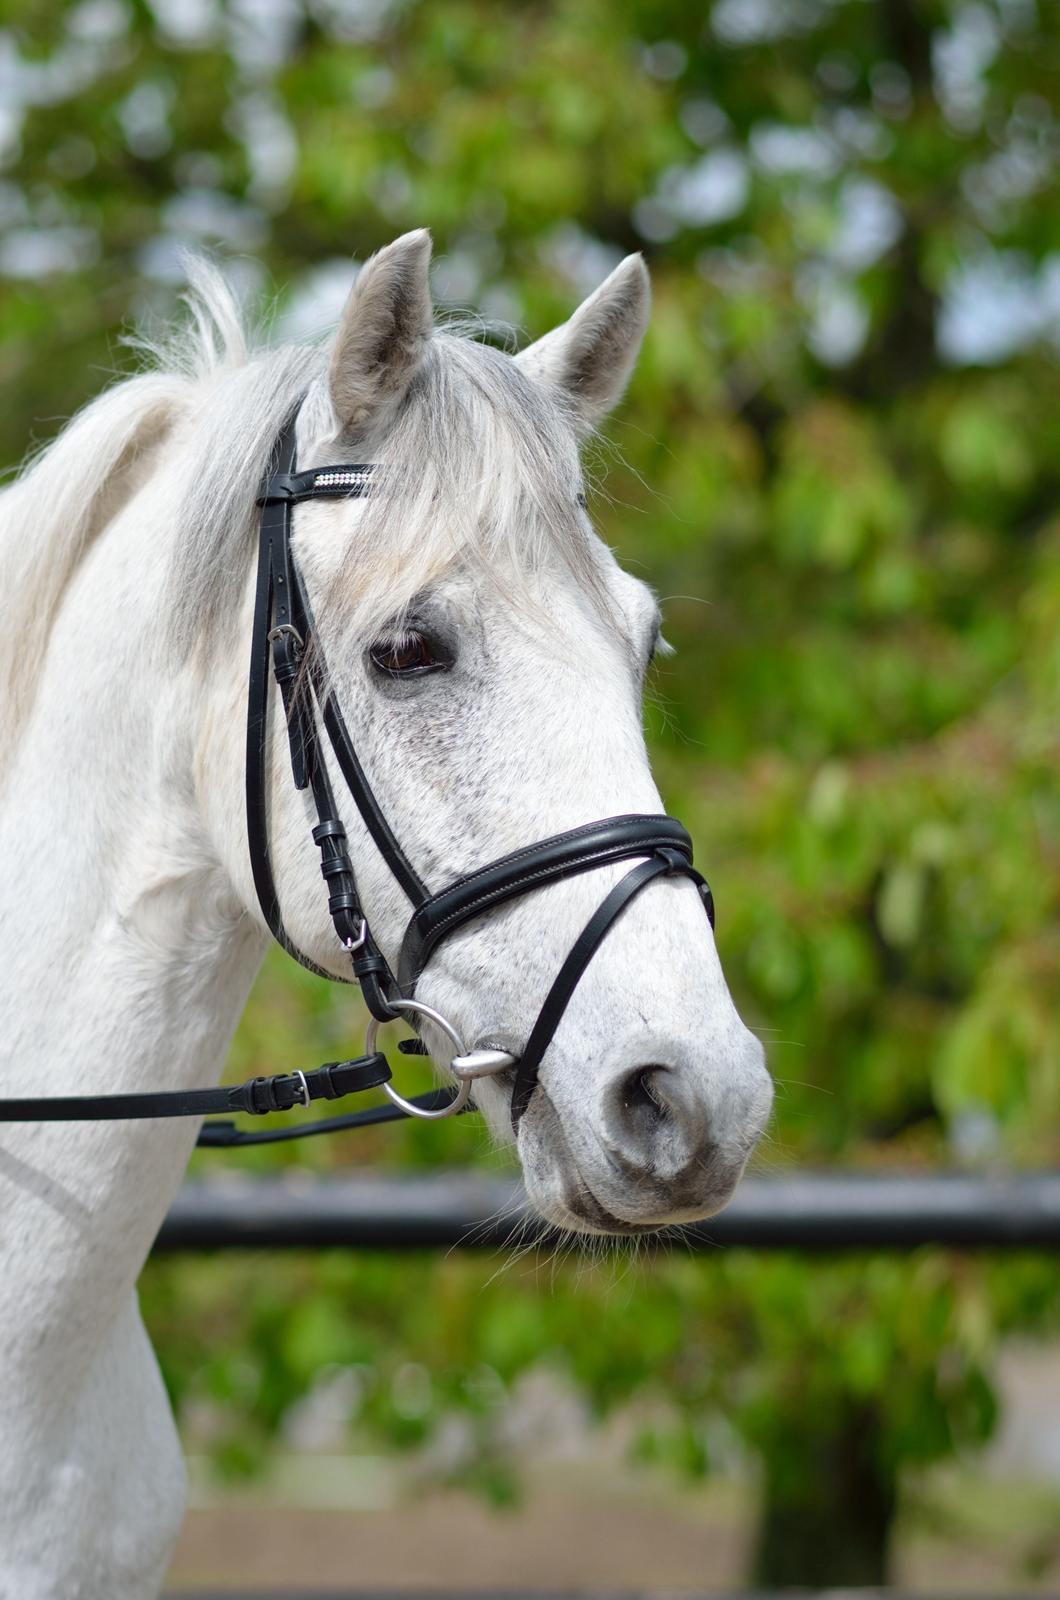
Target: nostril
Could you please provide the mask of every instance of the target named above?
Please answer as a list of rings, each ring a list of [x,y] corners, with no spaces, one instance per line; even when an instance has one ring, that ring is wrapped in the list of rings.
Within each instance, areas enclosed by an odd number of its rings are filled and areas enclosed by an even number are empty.
[[[659,1064],[641,1065],[626,1076],[621,1085],[621,1103],[624,1111],[637,1121],[647,1124],[655,1123],[665,1117],[667,1110],[666,1104],[658,1091],[657,1080],[667,1069]]]

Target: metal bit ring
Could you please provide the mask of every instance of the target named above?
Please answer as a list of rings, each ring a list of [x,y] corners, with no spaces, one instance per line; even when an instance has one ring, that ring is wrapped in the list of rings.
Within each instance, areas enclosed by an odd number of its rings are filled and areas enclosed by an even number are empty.
[[[455,1099],[448,1105],[436,1110],[423,1108],[403,1098],[388,1082],[381,1086],[392,1103],[408,1115],[425,1120],[440,1120],[458,1113],[467,1105],[471,1088],[471,1079],[461,1079]],[[419,1001],[407,999],[388,1000],[388,1004],[394,1011],[409,1012],[426,1018],[440,1028],[454,1046],[454,1056],[460,1057],[466,1054],[463,1042],[451,1023],[435,1009]],[[375,1054],[378,1031],[381,1025],[379,1019],[372,1017],[369,1022],[365,1044],[365,1054]]]

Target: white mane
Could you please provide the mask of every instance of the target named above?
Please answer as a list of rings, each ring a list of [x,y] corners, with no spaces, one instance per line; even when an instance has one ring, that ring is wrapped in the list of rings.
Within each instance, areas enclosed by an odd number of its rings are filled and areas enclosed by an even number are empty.
[[[137,485],[145,463],[183,408],[188,383],[174,375],[158,372],[126,379],[83,409],[0,497],[0,583],[7,598],[5,625],[7,646],[0,656],[0,743],[6,743],[14,734],[28,710],[36,670],[63,593],[93,540]]]

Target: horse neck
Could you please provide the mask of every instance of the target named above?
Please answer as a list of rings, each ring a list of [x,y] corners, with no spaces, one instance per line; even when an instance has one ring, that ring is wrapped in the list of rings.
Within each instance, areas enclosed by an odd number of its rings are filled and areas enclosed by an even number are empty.
[[[193,664],[166,661],[164,617],[170,540],[181,537],[174,509],[180,464],[172,445],[156,471],[100,533],[73,576],[42,649],[35,693],[0,793],[0,850],[7,865],[0,886],[0,958],[7,992],[3,1081],[6,1092],[103,1092],[214,1081],[265,943],[244,913],[208,837],[198,799],[201,731],[217,715],[238,716],[238,688],[225,667],[207,681]],[[111,1133],[119,1140],[129,1129],[115,1124]]]
[[[5,976],[0,1095],[93,1094],[205,1084],[215,1079],[264,945],[230,888],[202,819],[196,789],[201,729],[221,716],[238,718],[239,687],[217,664],[216,690],[165,659],[161,620],[170,541],[181,535],[161,472],[103,527],[65,586],[50,628],[42,625],[34,687],[0,791],[0,968]],[[5,1384],[0,1399],[0,1592],[41,1595],[81,1593],[86,1571],[93,1593],[153,1594],[150,1579],[128,1586],[133,1572],[160,1574],[181,1516],[182,1474],[163,1392],[133,1299],[134,1284],[186,1167],[197,1127],[192,1119],[0,1125],[0,1327],[4,1328]]]

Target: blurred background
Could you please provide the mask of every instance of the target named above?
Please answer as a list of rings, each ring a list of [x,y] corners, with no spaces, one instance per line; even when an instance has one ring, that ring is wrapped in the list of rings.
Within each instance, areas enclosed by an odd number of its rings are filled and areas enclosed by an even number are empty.
[[[432,228],[438,305],[535,337],[563,318],[625,252],[644,250],[655,284],[655,317],[631,392],[590,461],[600,531],[661,594],[675,657],[658,668],[645,715],[662,791],[695,836],[718,898],[720,953],[743,1014],[768,1042],[779,1102],[760,1170],[1038,1167],[1060,1163],[1060,377],[1060,209],[1057,186],[1060,8],[1038,0],[748,0],[486,4],[486,0],[5,0],[0,38],[0,455],[10,466],[133,361],[120,334],[175,310],[188,245],[214,253],[281,336],[317,337],[336,316],[358,260],[409,227]],[[192,1460],[193,1504],[172,1584],[669,1589],[894,1581],[923,1588],[1060,1587],[1060,1282],[1056,1260],[1030,1254],[688,1255],[678,1244],[592,1262],[576,1256],[306,1254],[159,1258],[148,1266],[142,1299]],[[346,1053],[363,1021],[351,994],[318,982],[274,952],[232,1050],[234,1077]],[[197,1159],[196,1171],[506,1166],[472,1119]]]

